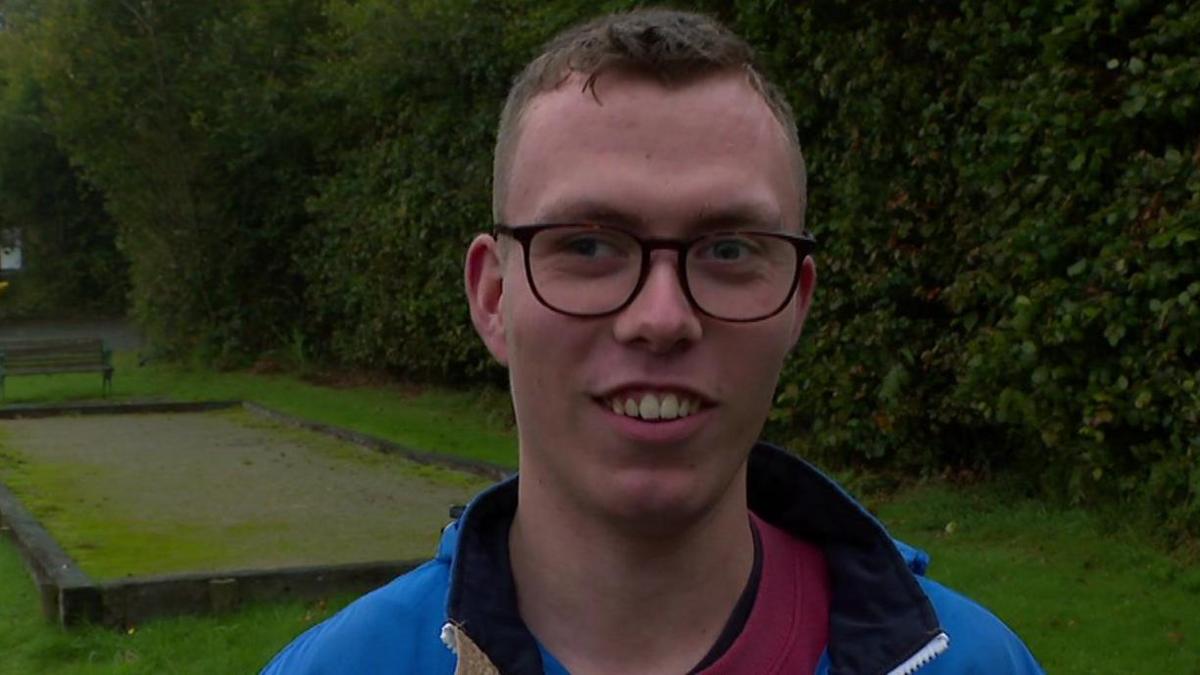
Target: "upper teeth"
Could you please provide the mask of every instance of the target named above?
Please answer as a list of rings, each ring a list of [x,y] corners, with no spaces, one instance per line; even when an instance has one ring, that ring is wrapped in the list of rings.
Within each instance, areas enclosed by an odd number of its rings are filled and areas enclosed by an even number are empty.
[[[623,395],[618,395],[610,399],[610,405],[613,412],[617,414],[649,420],[655,420],[662,419],[667,420],[685,417],[699,410],[700,404],[696,399],[671,393],[662,394],[645,393],[639,396]]]

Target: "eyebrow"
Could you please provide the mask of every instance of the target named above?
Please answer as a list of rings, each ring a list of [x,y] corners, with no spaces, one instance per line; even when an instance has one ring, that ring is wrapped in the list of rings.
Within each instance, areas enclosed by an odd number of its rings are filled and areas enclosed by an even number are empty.
[[[700,207],[695,216],[688,218],[687,227],[689,231],[712,231],[727,228],[739,228],[775,231],[784,229],[782,219],[777,210],[766,204],[754,201],[745,201],[718,205],[705,204]],[[549,217],[540,218],[541,222],[570,223],[575,222],[631,228],[639,227],[645,223],[644,219],[636,214],[604,201],[585,199],[546,209]]]
[[[553,223],[587,223],[625,227],[634,227],[642,224],[643,220],[635,214],[621,209],[607,202],[589,199],[570,201],[562,205],[553,205],[545,211],[550,216],[539,218],[540,222]]]
[[[715,206],[707,204],[701,208],[699,214],[693,221],[697,229],[709,230],[732,227],[773,231],[783,229],[782,217],[777,210],[766,204],[754,201],[745,201]]]

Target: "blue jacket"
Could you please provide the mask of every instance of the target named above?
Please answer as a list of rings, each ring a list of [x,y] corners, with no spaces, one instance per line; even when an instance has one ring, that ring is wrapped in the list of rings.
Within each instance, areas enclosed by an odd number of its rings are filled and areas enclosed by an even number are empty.
[[[752,450],[748,474],[750,508],[762,519],[824,548],[832,579],[829,642],[817,670],[818,675],[949,674],[1035,674],[1044,672],[1017,636],[994,615],[970,600],[923,576],[928,560],[926,554],[891,539],[881,525],[836,484],[808,464],[773,446],[761,443]],[[436,558],[362,598],[299,637],[272,660],[262,672],[267,675],[366,674],[375,673],[429,675],[500,672],[506,675],[566,675],[567,670],[533,638],[518,614],[506,539],[517,501],[515,477],[476,496],[459,520],[445,530]]]

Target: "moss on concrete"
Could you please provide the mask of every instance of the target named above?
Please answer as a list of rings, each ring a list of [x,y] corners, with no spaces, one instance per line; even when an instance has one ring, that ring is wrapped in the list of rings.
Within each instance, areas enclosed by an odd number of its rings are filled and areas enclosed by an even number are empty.
[[[489,482],[476,476],[378,453],[311,432],[286,427],[239,411],[197,414],[74,417],[0,422],[0,478],[26,505],[84,570],[98,580],[168,573],[423,558],[431,556],[450,505],[465,502]]]
[[[322,434],[286,426],[240,408],[233,408],[213,413],[248,428],[269,430],[283,439],[303,446],[334,460],[352,462],[358,465],[395,473],[403,478],[422,479],[434,485],[467,488],[478,488],[481,484],[486,486],[486,480],[472,474],[443,466],[410,461],[385,453],[372,450]]]

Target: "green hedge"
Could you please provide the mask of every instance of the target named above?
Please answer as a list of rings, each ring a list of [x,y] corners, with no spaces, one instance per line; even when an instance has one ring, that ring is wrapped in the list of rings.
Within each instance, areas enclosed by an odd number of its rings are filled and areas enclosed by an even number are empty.
[[[1200,531],[1200,318],[1197,305],[1200,277],[1200,8],[1177,3],[1101,2],[1014,3],[968,1],[955,8],[918,2],[809,3],[784,22],[747,9],[742,18],[794,98],[814,175],[812,224],[822,242],[819,266],[823,273],[809,341],[791,366],[774,415],[781,434],[804,430],[804,444],[821,457],[882,463],[928,472],[950,467],[1017,469],[1047,492],[1083,502],[1105,497],[1145,503],[1177,531]]]
[[[132,311],[159,348],[179,353],[198,352],[219,363],[235,363],[288,337],[300,307],[303,281],[293,262],[292,241],[308,222],[303,203],[310,190],[312,165],[307,112],[296,96],[310,64],[308,36],[323,25],[319,4],[300,0],[266,0],[254,3],[213,2],[20,0],[6,4],[4,41],[21,49],[22,65],[35,73],[47,110],[45,123],[89,182],[102,193],[130,265]]]
[[[471,328],[463,294],[462,265],[467,245],[475,234],[490,230],[492,152],[498,115],[512,78],[547,37],[595,11],[595,3],[574,0],[565,2],[434,0],[427,2],[334,2],[329,5],[334,29],[327,41],[328,51],[309,88],[330,115],[325,156],[334,170],[322,178],[309,207],[314,219],[303,258],[309,282],[307,296],[312,311],[311,344],[343,362],[363,367],[383,366],[407,377],[453,383],[504,380]]]
[[[913,473],[1011,471],[1027,478],[1032,490],[1082,503],[1116,501],[1157,515],[1171,533],[1200,532],[1200,316],[1200,9],[1186,3],[984,0],[944,3],[825,0],[801,3],[748,1],[690,4],[716,13],[752,40],[794,104],[812,175],[810,223],[820,241],[818,297],[807,337],[787,366],[768,432],[824,462],[888,467]],[[136,310],[163,344],[240,359],[281,347],[330,360],[444,382],[503,381],[469,327],[460,288],[462,254],[471,235],[490,225],[489,178],[495,120],[511,77],[552,33],[599,10],[594,3],[466,0],[192,3],[47,0],[9,24],[28,44],[60,143],[104,195],[130,256]]]
[[[499,39],[507,18],[500,4],[480,3],[476,10],[461,2],[431,2],[402,8],[393,3],[348,3],[331,5],[337,27],[328,42],[330,55],[309,86],[331,115],[326,154],[335,170],[322,178],[308,208],[315,219],[303,252],[313,344],[343,362],[366,367],[384,365],[410,377],[455,380],[476,374],[487,361],[466,317],[462,291],[462,256],[471,235],[489,226],[490,153],[497,102],[505,93],[505,78],[517,64]]]
[[[19,232],[24,268],[9,273],[11,286],[0,304],[0,321],[17,317],[57,315],[121,315],[129,288],[127,260],[118,252],[116,227],[104,208],[102,197],[74,169],[45,124],[45,111],[39,86],[4,42],[0,44],[0,232],[12,230]]]

